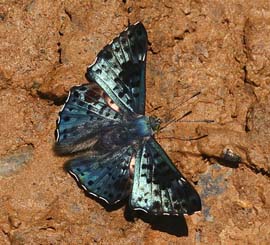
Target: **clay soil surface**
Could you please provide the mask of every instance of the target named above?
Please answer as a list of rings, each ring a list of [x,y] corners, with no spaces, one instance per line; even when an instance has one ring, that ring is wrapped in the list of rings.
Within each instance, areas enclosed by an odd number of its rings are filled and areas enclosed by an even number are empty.
[[[270,63],[270,0],[246,1],[242,0],[228,1],[177,1],[123,1],[88,1],[50,0],[46,1],[28,0],[1,0],[0,5],[0,189],[0,244],[216,244],[270,244]],[[84,76],[87,66],[93,62],[97,53],[130,23],[142,21],[148,32],[149,40],[146,81],[147,93],[146,112],[164,118],[179,117],[187,112],[193,111],[185,120],[214,119],[215,123],[175,123],[155,136],[177,167],[192,184],[201,196],[203,207],[201,213],[183,217],[154,217],[130,211],[124,203],[115,207],[109,207],[86,195],[69,174],[64,171],[63,166],[68,157],[58,157],[53,152],[55,122],[70,88],[87,82]],[[202,93],[176,109],[169,111],[198,92]],[[208,136],[197,140],[185,141],[178,138],[194,138],[208,134]]]

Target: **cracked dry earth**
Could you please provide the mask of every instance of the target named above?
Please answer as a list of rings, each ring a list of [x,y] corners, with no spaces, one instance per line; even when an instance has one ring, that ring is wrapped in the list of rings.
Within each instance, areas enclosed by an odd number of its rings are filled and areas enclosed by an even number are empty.
[[[0,117],[0,244],[216,244],[270,244],[270,82],[270,5],[268,0],[248,1],[130,1],[52,1],[23,0],[19,1],[1,0],[0,5]],[[59,110],[72,86],[86,82],[84,75],[86,68],[94,59],[98,51],[130,23],[143,21],[149,36],[146,85],[147,89],[147,113],[156,115],[162,118],[178,117],[191,110],[188,120],[215,119],[214,123],[209,124],[184,122],[173,124],[156,137],[181,172],[192,182],[202,198],[203,208],[201,213],[183,217],[154,217],[132,212],[123,205],[111,208],[86,196],[76,183],[62,168],[67,158],[54,155],[53,151],[55,122]],[[176,110],[170,110],[200,90],[200,95],[185,103]],[[209,136],[198,140],[184,141],[177,138],[198,137],[205,134]]]

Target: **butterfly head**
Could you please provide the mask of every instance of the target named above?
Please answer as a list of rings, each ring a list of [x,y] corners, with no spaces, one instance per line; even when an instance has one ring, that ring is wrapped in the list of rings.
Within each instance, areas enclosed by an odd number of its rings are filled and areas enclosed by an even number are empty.
[[[159,130],[160,129],[161,119],[157,118],[159,117],[154,116],[150,116],[149,118],[151,129],[155,132]]]

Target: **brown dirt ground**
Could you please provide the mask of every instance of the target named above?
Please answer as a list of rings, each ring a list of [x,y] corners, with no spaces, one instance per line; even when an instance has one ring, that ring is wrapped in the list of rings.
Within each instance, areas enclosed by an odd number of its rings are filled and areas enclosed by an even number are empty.
[[[241,0],[229,1],[180,1],[129,1],[73,1],[1,0],[0,5],[0,114],[1,118],[0,125],[0,244],[220,244],[270,244],[270,71],[270,5],[268,0],[248,1]],[[167,112],[195,93],[201,91],[200,95],[172,112],[175,117],[190,110],[194,111],[187,119],[214,119],[215,123],[210,124],[196,123],[175,123],[157,136],[160,143],[184,175],[193,182],[203,201],[202,213],[186,217],[160,218],[139,214],[134,214],[122,205],[111,209],[86,196],[73,179],[62,169],[66,158],[55,156],[53,152],[55,122],[59,110],[71,86],[86,82],[84,75],[87,67],[101,48],[127,26],[128,22],[142,21],[148,31],[150,44],[148,53],[147,70],[147,113],[156,108],[156,115],[164,118],[172,116]],[[207,138],[191,141],[180,141],[176,137],[194,137],[207,134]],[[226,150],[233,151],[233,156],[226,161]],[[236,163],[237,156],[241,157],[241,163]]]

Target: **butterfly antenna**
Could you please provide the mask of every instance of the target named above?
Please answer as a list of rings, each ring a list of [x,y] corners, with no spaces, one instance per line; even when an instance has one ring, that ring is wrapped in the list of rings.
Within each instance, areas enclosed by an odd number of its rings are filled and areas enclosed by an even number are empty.
[[[161,131],[168,126],[174,122],[179,121],[187,116],[193,112],[191,111],[189,111],[187,112],[179,118],[177,119],[173,119],[169,120],[166,124],[159,129],[159,133]]]
[[[190,100],[195,97],[199,95],[200,94],[202,93],[200,91],[196,93],[190,97],[185,100],[181,103],[176,106],[167,112],[166,111],[167,114],[170,113],[181,106],[182,106]]]
[[[182,120],[184,118],[193,112],[191,111],[189,111],[180,117],[181,118],[173,119],[169,120],[165,125],[160,128],[159,132],[165,128],[169,125],[175,122],[196,122],[211,123],[215,121],[213,120]],[[166,114],[170,113],[179,107],[183,105],[193,98],[201,94],[200,90],[199,92],[197,92],[190,97],[185,100],[181,103],[176,106],[167,112],[166,113]],[[154,108],[155,109],[151,111],[153,111],[156,109]]]
[[[192,111],[189,111],[184,114],[184,115],[177,119],[173,119],[167,122],[164,126],[160,128],[159,132],[163,130],[165,128],[172,123],[179,122],[193,122],[191,123],[195,122],[198,123],[196,122],[205,123],[211,123],[215,121],[213,120],[208,119],[200,120],[181,120],[192,113]],[[186,139],[189,140],[191,139]],[[200,137],[201,139],[201,136]]]
[[[160,128],[159,132],[165,128],[169,125],[174,122],[196,122],[211,123],[215,121],[213,120],[207,120],[209,119],[201,120],[181,120],[185,117],[192,113],[193,112],[189,111],[186,113],[178,119],[174,119],[170,121],[165,125],[161,128]],[[205,135],[203,135],[195,137],[172,137],[174,136],[166,137],[167,136],[159,138],[160,139],[175,139],[185,141],[189,141],[198,140],[204,138],[208,136],[206,133]]]
[[[160,109],[161,107],[162,109],[162,106],[158,106],[154,108],[149,112],[150,114],[155,111]]]
[[[209,119],[204,119],[202,120],[177,120],[174,122],[197,122],[208,123],[212,123],[216,121]]]
[[[190,97],[183,101],[179,104],[173,108],[166,112],[166,114],[170,114],[173,111],[181,106],[182,106],[190,100],[195,97],[199,95],[200,94],[202,93],[200,92],[198,92],[196,93]],[[184,114],[184,115],[177,119],[172,119],[167,122],[160,130],[166,127],[170,124],[176,121],[176,120],[178,121],[182,119],[191,113],[191,111],[188,112]],[[154,108],[151,112],[152,112],[159,109],[161,107],[156,107],[158,108]],[[162,117],[160,118],[165,118],[165,115]]]
[[[204,138],[208,136],[206,133],[205,135],[203,135],[195,137],[186,137],[188,138],[182,137],[176,137],[170,136],[171,137],[162,136],[164,137],[159,137],[159,139],[175,139],[185,141],[189,141],[198,140]]]

